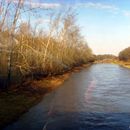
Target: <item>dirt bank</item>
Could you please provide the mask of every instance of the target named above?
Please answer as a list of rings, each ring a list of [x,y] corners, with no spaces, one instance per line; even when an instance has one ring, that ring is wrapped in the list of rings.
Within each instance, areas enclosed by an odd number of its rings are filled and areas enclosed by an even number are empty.
[[[52,91],[57,88],[62,84],[63,84],[65,80],[67,80],[72,73],[79,71],[84,68],[90,65],[83,65],[79,67],[76,67],[72,70],[61,75],[54,76],[50,77],[42,78],[38,80],[33,80],[27,81],[23,83],[20,85],[15,86],[11,86],[10,89],[9,89],[5,91],[0,91],[0,129],[1,129],[10,123],[18,119],[21,115],[22,114],[26,112],[33,106],[37,104],[42,99],[44,95]]]

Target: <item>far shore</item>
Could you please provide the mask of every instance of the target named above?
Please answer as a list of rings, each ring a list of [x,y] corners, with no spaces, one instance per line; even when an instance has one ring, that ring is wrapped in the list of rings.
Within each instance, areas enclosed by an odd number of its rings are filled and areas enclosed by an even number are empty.
[[[106,63],[117,64],[123,67],[128,68],[130,69],[130,60],[129,62],[127,61],[123,61],[116,59],[105,59],[103,60],[99,60],[94,62],[95,64],[102,63]]]

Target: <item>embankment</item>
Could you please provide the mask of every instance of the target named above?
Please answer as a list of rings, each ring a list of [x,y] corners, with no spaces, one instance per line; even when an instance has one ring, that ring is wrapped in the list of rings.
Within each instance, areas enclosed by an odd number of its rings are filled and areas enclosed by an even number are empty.
[[[84,68],[90,65],[91,64],[85,64],[78,67],[76,67],[69,71],[61,75],[54,76],[38,79],[40,80],[33,80],[27,81],[21,84],[22,85],[11,86],[8,90],[0,92],[0,129],[1,129],[6,126],[10,123],[18,119],[23,113],[27,112],[30,108],[38,103],[42,99],[44,95],[52,91],[57,88],[62,84],[64,83],[64,81],[68,79],[70,75],[74,72],[79,71]]]

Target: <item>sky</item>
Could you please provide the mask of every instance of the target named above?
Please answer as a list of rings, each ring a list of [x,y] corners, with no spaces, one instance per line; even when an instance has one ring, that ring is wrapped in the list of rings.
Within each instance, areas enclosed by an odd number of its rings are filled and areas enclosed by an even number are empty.
[[[68,5],[74,7],[78,15],[77,16],[77,22],[79,26],[80,26],[82,31],[81,32],[87,41],[89,46],[90,46],[95,54],[111,54],[118,55],[119,52],[123,49],[129,46],[130,46],[130,0],[33,0],[35,6],[39,4],[44,8],[54,8],[52,9],[60,8],[64,7]]]

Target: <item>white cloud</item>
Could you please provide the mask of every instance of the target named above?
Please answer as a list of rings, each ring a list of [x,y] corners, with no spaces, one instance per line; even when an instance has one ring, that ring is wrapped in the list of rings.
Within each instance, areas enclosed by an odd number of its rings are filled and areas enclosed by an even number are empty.
[[[59,3],[46,3],[34,2],[30,1],[26,1],[25,0],[24,5],[31,6],[32,8],[36,8],[49,9],[53,9],[58,8],[62,5]],[[13,0],[14,3],[18,3],[18,0]]]
[[[38,24],[49,23],[51,21],[49,19],[39,18],[40,19],[36,19],[35,22]]]
[[[31,2],[31,4],[30,4],[32,8],[39,8],[48,9],[52,9],[57,8],[61,6],[59,3],[35,3]],[[26,3],[25,2],[25,4],[26,4]]]
[[[112,5],[100,3],[88,2],[86,3],[77,4],[77,6],[81,7],[92,8],[99,9],[103,9],[112,11],[116,11],[120,9]]]
[[[130,11],[124,10],[126,11],[123,11],[124,16],[130,17]]]

